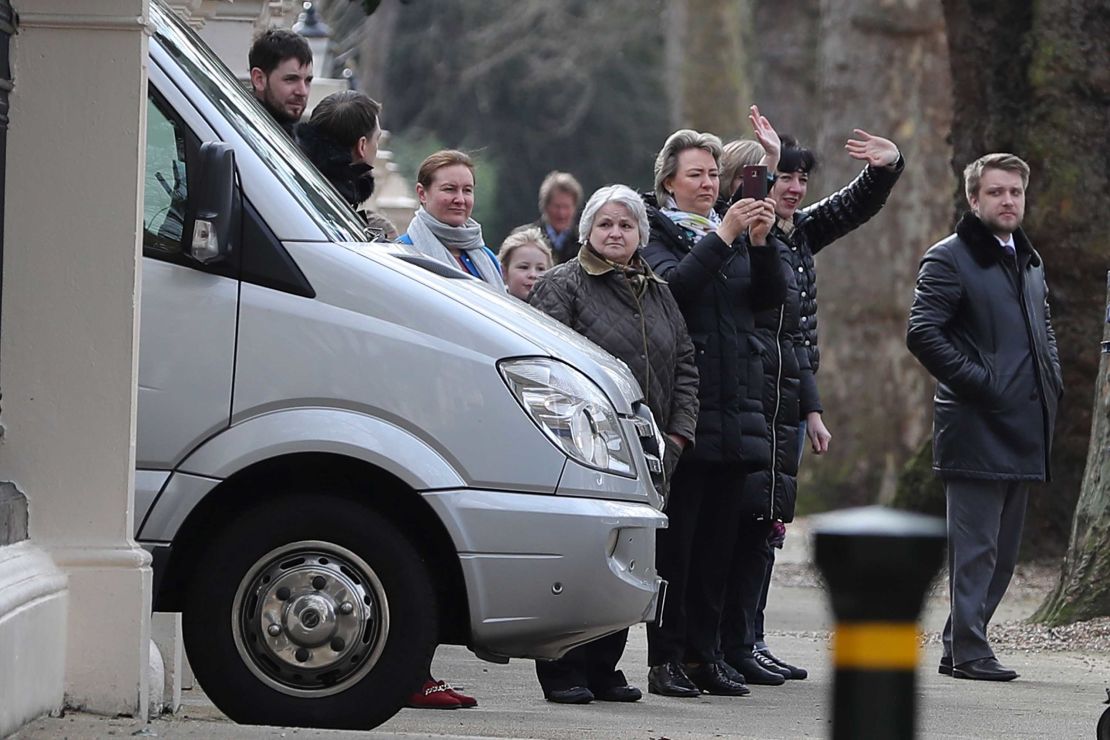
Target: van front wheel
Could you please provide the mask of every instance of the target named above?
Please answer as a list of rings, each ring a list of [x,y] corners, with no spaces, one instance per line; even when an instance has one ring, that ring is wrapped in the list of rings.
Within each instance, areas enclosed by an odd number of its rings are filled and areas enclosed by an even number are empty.
[[[183,614],[185,647],[200,686],[222,712],[239,723],[359,729],[377,726],[395,714],[426,677],[436,640],[435,597],[428,573],[414,548],[392,523],[375,512],[345,497],[288,496],[242,513],[213,540],[192,580]]]

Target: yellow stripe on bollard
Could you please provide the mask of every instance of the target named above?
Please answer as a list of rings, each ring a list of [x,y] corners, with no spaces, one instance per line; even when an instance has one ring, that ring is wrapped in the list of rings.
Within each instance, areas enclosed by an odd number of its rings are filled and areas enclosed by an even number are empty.
[[[919,639],[915,623],[874,622],[838,623],[833,640],[835,669],[887,670],[915,670],[918,661]]]

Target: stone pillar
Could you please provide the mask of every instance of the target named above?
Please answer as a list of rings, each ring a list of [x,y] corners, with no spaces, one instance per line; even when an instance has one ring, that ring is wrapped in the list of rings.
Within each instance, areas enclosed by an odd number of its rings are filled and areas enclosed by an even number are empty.
[[[153,614],[152,627],[153,640],[162,658],[164,669],[164,684],[162,690],[163,713],[176,713],[182,704],[181,696],[184,683],[184,656],[182,640],[182,613],[157,612]],[[156,686],[150,686],[152,694],[160,689]]]
[[[0,480],[11,480],[28,498],[30,545],[49,554],[68,579],[66,630],[51,639],[65,646],[65,701],[71,706],[106,714],[146,716],[148,701],[147,673],[150,641],[151,576],[149,555],[133,541],[133,492],[142,190],[145,150],[148,0],[86,0],[77,6],[69,0],[23,0],[16,3],[20,29],[15,41],[7,171],[2,342],[5,434],[0,450]]]
[[[207,0],[201,10],[205,15],[205,21],[198,31],[201,37],[230,69],[242,80],[249,80],[248,53],[255,34],[260,30],[270,26],[270,4],[264,0],[239,0],[233,3],[217,3]]]

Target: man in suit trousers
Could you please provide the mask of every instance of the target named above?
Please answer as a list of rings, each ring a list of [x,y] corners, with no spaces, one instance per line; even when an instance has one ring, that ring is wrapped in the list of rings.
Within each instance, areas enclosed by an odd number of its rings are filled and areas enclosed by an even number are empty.
[[[1043,263],[1021,228],[1030,167],[1013,154],[994,153],[982,157],[965,168],[965,191],[971,211],[963,216],[953,234],[931,247],[922,259],[908,325],[907,346],[937,380],[934,408],[933,469],[943,478],[947,503],[951,612],[943,633],[944,651],[938,671],[961,679],[1009,681],[1019,674],[999,664],[987,640],[986,628],[1006,590],[1017,559],[1026,506],[1028,482],[1048,480],[1051,441],[1062,384],[1055,337],[1051,325]]]

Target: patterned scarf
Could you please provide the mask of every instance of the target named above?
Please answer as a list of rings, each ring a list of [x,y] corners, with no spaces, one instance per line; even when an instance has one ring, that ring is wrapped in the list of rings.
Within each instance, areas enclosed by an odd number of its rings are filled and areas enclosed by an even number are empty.
[[[694,235],[699,240],[708,234],[716,232],[721,222],[720,216],[712,208],[707,216],[679,210],[673,196],[668,196],[661,211],[666,216],[671,219],[674,223]]]

